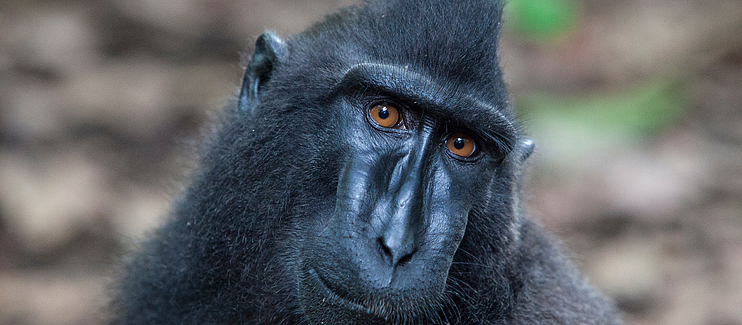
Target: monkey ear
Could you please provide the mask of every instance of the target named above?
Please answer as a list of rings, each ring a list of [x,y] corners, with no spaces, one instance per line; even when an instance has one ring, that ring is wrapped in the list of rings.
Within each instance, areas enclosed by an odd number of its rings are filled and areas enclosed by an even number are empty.
[[[288,49],[284,40],[272,31],[265,31],[256,41],[255,51],[248,63],[238,101],[238,108],[242,111],[247,111],[257,104],[259,88],[269,80],[274,70],[283,62],[288,58]]]
[[[527,160],[533,152],[535,148],[535,143],[533,139],[529,138],[521,139],[517,145],[518,159],[521,163]]]

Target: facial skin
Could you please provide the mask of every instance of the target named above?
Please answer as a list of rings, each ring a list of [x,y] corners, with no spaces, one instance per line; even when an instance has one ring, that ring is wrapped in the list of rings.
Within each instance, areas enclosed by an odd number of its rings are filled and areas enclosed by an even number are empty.
[[[508,152],[500,152],[498,141],[513,141],[511,134],[507,140],[480,135],[455,118],[482,104],[465,97],[446,100],[419,89],[443,88],[422,75],[396,66],[363,63],[348,70],[338,85],[338,97],[328,108],[343,124],[337,125],[333,150],[342,152],[334,208],[315,217],[324,221],[310,233],[302,254],[300,291],[325,293],[332,300],[327,307],[314,306],[316,299],[307,299],[306,303],[312,310],[345,308],[350,307],[382,316],[410,314],[417,310],[434,308],[442,302],[448,272],[457,249],[464,235],[469,215],[493,181],[494,172]],[[383,81],[396,79],[400,84]]]

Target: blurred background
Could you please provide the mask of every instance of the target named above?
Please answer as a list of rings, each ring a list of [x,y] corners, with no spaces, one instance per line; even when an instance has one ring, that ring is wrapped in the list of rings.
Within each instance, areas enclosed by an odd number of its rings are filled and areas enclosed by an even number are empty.
[[[742,0],[509,0],[501,50],[502,64],[517,113],[537,143],[529,180],[528,203],[534,217],[563,239],[581,270],[625,311],[628,324],[742,325]],[[100,324],[107,295],[106,286],[117,259],[168,213],[170,199],[182,185],[192,164],[192,148],[205,126],[240,84],[245,54],[265,27],[283,34],[297,33],[322,16],[352,0],[0,0],[0,324]]]

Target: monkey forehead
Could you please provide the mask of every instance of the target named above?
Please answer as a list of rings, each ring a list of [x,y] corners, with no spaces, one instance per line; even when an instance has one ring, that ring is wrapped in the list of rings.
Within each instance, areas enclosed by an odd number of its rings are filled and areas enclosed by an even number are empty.
[[[301,55],[318,55],[326,59],[319,62],[331,63],[333,56],[342,62],[358,58],[354,63],[363,62],[389,63],[412,67],[417,71],[426,71],[437,78],[443,78],[474,88],[484,89],[505,88],[502,84],[497,53],[501,25],[502,1],[498,0],[396,0],[392,1],[366,1],[362,4],[342,10],[313,25],[298,37],[309,43],[309,52]]]
[[[352,66],[346,70],[336,87],[336,91],[340,93],[352,94],[360,92],[370,92],[402,101],[409,104],[429,116],[433,116],[437,120],[443,121],[471,129],[481,135],[506,145],[509,150],[517,135],[517,130],[508,101],[497,100],[503,97],[494,96],[495,100],[488,100],[491,96],[480,96],[452,83],[440,82],[422,73],[411,71],[408,67],[390,64],[364,62]]]

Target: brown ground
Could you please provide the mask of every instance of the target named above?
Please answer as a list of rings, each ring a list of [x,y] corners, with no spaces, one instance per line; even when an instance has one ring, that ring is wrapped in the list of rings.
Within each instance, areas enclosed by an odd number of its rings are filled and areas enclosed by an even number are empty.
[[[0,0],[0,324],[100,324],[99,307],[106,302],[105,286],[114,262],[143,232],[161,221],[189,163],[189,139],[196,138],[203,123],[235,90],[241,78],[240,55],[267,26],[283,34],[300,31],[319,16],[351,1],[313,0]],[[578,29],[564,40],[538,45],[506,31],[502,52],[505,73],[516,103],[523,94],[542,92],[575,97],[624,91],[664,77],[678,81],[686,91],[685,112],[671,123],[642,136],[608,138],[598,131],[577,142],[569,140],[575,123],[539,123],[538,115],[522,114],[538,145],[531,176],[530,202],[534,215],[563,239],[590,280],[618,301],[630,324],[742,325],[742,0],[584,0]]]

